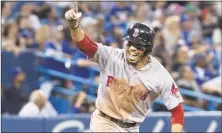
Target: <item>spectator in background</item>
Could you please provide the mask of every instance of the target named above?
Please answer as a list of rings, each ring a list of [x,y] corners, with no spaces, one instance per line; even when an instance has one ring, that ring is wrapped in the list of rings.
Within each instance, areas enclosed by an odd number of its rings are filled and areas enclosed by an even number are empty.
[[[192,1],[191,3],[191,1],[187,3],[184,7],[183,12],[182,14],[186,16],[187,15],[190,20],[191,22],[192,20],[192,29],[197,32],[202,32],[202,30],[201,23],[199,19],[200,15],[200,11],[199,6],[200,6],[200,2],[196,1]]]
[[[9,14],[10,15],[12,7],[13,6],[11,2],[1,2],[1,13],[2,11],[1,16],[1,24],[5,24],[5,23],[8,19]]]
[[[40,24],[41,24],[41,20],[47,18],[47,13],[50,9],[50,5],[48,4],[46,3],[48,2],[42,1],[38,1],[38,4],[33,4],[33,14],[35,14],[39,19]]]
[[[53,107],[49,102],[47,99],[47,96],[40,90],[35,90],[31,93],[30,97],[29,102],[23,106],[19,113],[18,112],[18,116],[23,117],[49,117],[56,116],[57,114],[57,113]]]
[[[85,16],[87,17],[83,17],[81,20],[81,25],[84,31],[85,29],[86,31],[86,32],[92,40],[96,40],[100,37],[99,36],[97,31],[101,30],[98,28],[98,20],[90,16]]]
[[[41,24],[43,24],[47,25],[51,28],[53,29],[51,30],[56,30],[58,26],[62,24],[61,20],[57,14],[57,9],[56,11],[55,7],[50,6],[52,7],[48,9],[50,10],[47,12],[47,18],[41,20]]]
[[[122,23],[120,24],[112,24],[108,25],[108,23],[106,26],[106,23],[104,29],[105,33],[104,35],[105,37],[105,45],[116,47],[120,48],[124,47],[122,45],[122,40],[121,38],[124,34],[126,23]]]
[[[111,21],[113,23],[125,22],[128,21],[129,16],[131,16],[132,12],[132,8],[128,3],[123,1],[119,1],[118,3],[117,1],[117,5],[113,7],[110,11],[108,15],[108,21]]]
[[[180,20],[182,33],[185,43],[188,44],[191,42],[192,32],[194,32],[192,28],[193,24],[193,22],[189,17],[188,15],[181,15],[181,16]]]
[[[167,13],[165,8],[166,4],[166,2],[164,1],[160,1],[158,2],[154,2],[153,5],[154,9],[153,14],[154,21],[155,20],[159,21],[163,26],[165,23],[165,21],[167,17],[167,14],[165,13]]]
[[[46,101],[46,99],[44,95],[41,91],[37,90],[36,90],[32,92],[30,96],[29,102],[25,105],[24,106],[20,111],[18,114],[19,116],[24,117],[36,117],[40,116],[40,114],[41,110],[45,107]]]
[[[183,38],[182,37],[180,26],[179,21],[180,23],[180,18],[177,16],[171,16],[167,18],[165,24],[166,27],[163,30],[163,35],[166,45],[167,43],[166,47],[170,54],[171,55],[172,55],[174,50],[175,50],[176,45],[179,39]]]
[[[178,87],[180,87],[184,89],[190,90],[198,92],[202,92],[201,91],[197,83],[196,83],[194,75],[190,66],[186,65],[185,65],[181,67],[180,70],[180,77],[178,79],[177,83]]]
[[[22,5],[21,9],[18,15],[19,16],[26,16],[28,20],[26,21],[30,21],[25,25],[29,25],[30,27],[31,28],[35,30],[38,30],[36,29],[40,28],[41,24],[39,19],[37,15],[36,17],[35,13],[34,15],[33,12],[35,8],[35,6],[31,3],[24,3],[26,4]]]
[[[215,13],[215,15],[220,17],[221,19],[222,15],[222,11],[221,10],[222,6],[220,2],[218,1],[214,1],[213,3],[213,7],[212,8]]]
[[[199,53],[200,47],[203,47],[202,42],[201,38],[202,39],[201,33],[195,32],[194,32],[190,35],[190,39],[186,42],[188,43],[186,43],[190,51],[192,51],[194,53]]]
[[[61,25],[59,26],[57,26],[57,28],[53,30],[52,29],[51,35],[48,41],[45,45],[45,50],[46,54],[49,50],[53,51],[54,54],[60,57],[65,56],[65,55],[64,51],[66,50],[65,47],[66,46],[69,44],[66,44],[66,42],[64,38],[63,26]]]
[[[82,17],[87,16],[94,16],[95,14],[93,10],[96,10],[91,7],[96,7],[97,9],[98,10],[99,10],[97,6],[97,3],[99,2],[83,2],[81,3],[80,4],[80,8],[81,12],[85,15]]]
[[[212,68],[212,67],[210,63],[211,59],[212,59],[210,55],[205,55],[201,53],[202,54],[196,54],[194,57],[194,66],[192,68],[195,74],[195,78],[199,86],[200,85],[201,85],[205,82],[215,77],[217,74]]]
[[[216,77],[210,80],[205,82],[205,83],[202,84],[201,88],[203,88],[203,92],[208,93],[206,94],[214,95],[220,97],[222,96],[222,92],[221,81],[221,76],[217,76],[219,77]]]
[[[222,17],[220,17],[217,22],[217,24],[213,32],[212,38],[213,40],[213,44],[214,44],[216,48],[220,47],[222,42],[221,38],[222,34],[222,22],[221,24],[222,20]]]
[[[195,80],[194,75],[190,66],[186,65],[185,65],[180,68],[180,71],[179,75],[180,75],[177,81],[177,84],[179,88],[181,88],[201,93],[202,91],[199,87]],[[197,107],[202,107],[203,101],[201,99],[197,99],[197,98],[185,95],[183,95],[184,99],[184,103],[190,105]]]
[[[134,12],[133,14],[130,18],[129,16],[130,22],[128,22],[128,25],[132,25],[132,23],[138,22],[138,21],[142,23],[150,24],[151,22],[152,19],[153,21],[153,12],[149,3],[144,1],[139,1],[141,2],[137,2],[135,3]]]
[[[47,96],[51,98],[50,100],[52,103],[54,109],[59,113],[57,114],[72,113],[77,113],[86,112],[86,111],[88,104],[86,101],[87,97],[87,95],[83,90],[77,91],[76,88],[77,86],[74,85],[69,82],[66,81],[68,80],[60,79],[59,82],[57,80],[49,81],[42,83],[40,88]],[[73,90],[75,90],[76,94],[75,96],[71,95],[66,95],[62,93],[56,92],[58,91],[53,91],[53,88],[57,88],[56,87],[68,89]],[[61,102],[63,102],[61,106],[60,106],[57,104]],[[64,103],[66,104],[64,107]],[[48,106],[50,107],[49,109],[52,107]],[[83,105],[84,103],[84,107]],[[50,97],[51,96],[53,97]],[[51,103],[50,104],[51,106]]]
[[[29,36],[30,38],[34,38],[35,34],[35,30],[32,28],[32,24],[28,16],[24,15],[21,15],[17,16],[17,23],[19,30],[19,34],[26,33],[26,36]]]
[[[153,28],[154,26],[155,33],[154,44],[155,44],[153,49],[152,51],[152,55],[153,55],[159,58],[160,61],[166,69],[170,72],[171,72],[172,66],[172,60],[170,55],[166,47],[167,44],[165,43],[161,30],[162,29],[161,25],[159,21],[154,21],[154,23],[152,23]]]
[[[104,14],[108,14],[111,9],[115,6],[117,5],[117,1],[100,1],[99,4],[100,4],[101,12],[104,12]]]
[[[121,48],[123,48],[122,43],[123,34],[120,26],[114,26],[111,34],[113,37],[117,45],[116,47]]]
[[[219,70],[218,71],[221,76],[222,70],[222,56],[221,58],[222,52],[221,48],[222,42],[222,38],[221,40],[222,34],[222,22],[221,24],[222,17],[221,17],[218,19],[217,28],[214,29],[213,35],[212,37],[215,50],[215,55],[218,61],[219,66],[218,67]]]
[[[25,78],[25,74],[21,69],[20,67],[16,67],[12,72],[13,82],[12,87],[8,88],[6,88],[3,90],[3,94],[5,99],[4,104],[5,105],[3,110],[6,111],[1,113],[17,114],[23,105],[27,100],[22,94],[21,92]]]
[[[63,9],[68,7],[72,8],[73,7],[72,3],[71,5],[69,1],[45,1],[43,5],[42,3],[43,6],[46,5],[50,8],[46,8],[50,10],[51,7],[53,7],[56,11],[58,17],[62,17],[62,14],[63,10],[62,12]]]
[[[18,27],[16,23],[13,21],[11,22],[9,22],[5,24],[5,27],[2,34],[2,49],[7,50],[5,51],[16,53],[14,54],[18,53],[19,49],[19,48],[17,45],[16,47],[17,35],[19,33],[18,31]]]
[[[166,2],[164,1],[157,1],[159,2],[155,2],[154,5],[154,16],[158,16],[165,13],[163,12],[166,12]]]
[[[183,6],[179,5],[181,4],[175,3],[171,3],[167,8],[167,13],[169,16],[178,15],[176,16],[181,16],[181,15],[183,12]]]
[[[178,71],[181,66],[188,64],[189,58],[188,54],[188,50],[187,46],[183,45],[179,46],[176,50],[175,55],[173,57],[173,65],[172,67],[173,71]]]
[[[71,110],[72,113],[78,113],[82,112],[83,114],[83,112],[87,113],[89,111],[85,108],[82,107],[84,106],[82,106],[84,102],[87,97],[86,93],[82,91],[78,93],[76,97],[73,98]]]
[[[211,10],[207,9],[204,9],[202,12],[201,18],[202,22],[203,36],[205,38],[212,40],[212,38],[213,30],[215,29],[217,22],[217,18],[212,14]]]
[[[73,53],[73,51],[70,43],[64,39],[64,37],[63,26],[58,26],[53,32],[52,30],[50,41],[47,42],[44,47],[44,50],[47,56],[52,57],[62,58],[66,58],[69,64],[70,64],[70,59]],[[66,73],[70,71],[70,65],[65,66],[67,65],[63,64],[65,63],[59,62],[51,58],[47,59],[46,59],[45,63],[45,67],[62,72],[64,72]]]
[[[27,48],[32,49],[38,49],[38,44],[34,42],[34,37],[33,39],[32,33],[31,33],[28,31],[22,31],[18,36],[17,40],[16,45],[19,46],[20,49],[23,50]]]
[[[14,22],[16,21],[11,21],[5,24],[5,27],[2,34],[3,38],[3,40],[11,40],[14,44],[16,42],[16,38],[18,33],[18,25]]]
[[[50,35],[51,33],[50,29],[48,25],[42,25],[37,31],[36,29],[35,40],[38,46],[38,50],[43,52],[44,50],[45,45],[48,41],[50,39]]]

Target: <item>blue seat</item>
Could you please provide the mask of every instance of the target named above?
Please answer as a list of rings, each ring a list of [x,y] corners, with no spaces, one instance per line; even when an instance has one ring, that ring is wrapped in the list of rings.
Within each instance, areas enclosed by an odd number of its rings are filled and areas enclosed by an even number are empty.
[[[22,52],[18,57],[18,63],[21,68],[22,68],[26,75],[26,79],[24,85],[25,83],[24,88],[25,92],[29,93],[28,94],[32,91],[34,90],[32,89],[37,89],[38,86],[37,85],[38,80],[39,76],[39,75],[35,69],[37,64],[37,59],[35,55],[31,52],[29,51],[25,51],[27,52]]]
[[[64,114],[69,112],[70,107],[70,103],[66,100],[60,97],[52,96],[50,96],[49,100],[52,104],[54,108],[55,108],[59,115],[60,114]]]
[[[12,71],[18,64],[17,60],[14,54],[11,52],[2,51],[1,68],[2,78],[1,76],[2,87],[6,89],[7,88],[11,87],[13,82],[12,81]]]

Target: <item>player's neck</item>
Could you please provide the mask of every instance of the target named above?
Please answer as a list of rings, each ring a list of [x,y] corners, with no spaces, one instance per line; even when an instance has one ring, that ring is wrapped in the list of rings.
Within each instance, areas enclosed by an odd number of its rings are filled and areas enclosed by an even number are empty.
[[[145,56],[145,57],[141,59],[141,61],[134,65],[134,68],[138,70],[142,68],[147,65],[150,61],[150,56]]]

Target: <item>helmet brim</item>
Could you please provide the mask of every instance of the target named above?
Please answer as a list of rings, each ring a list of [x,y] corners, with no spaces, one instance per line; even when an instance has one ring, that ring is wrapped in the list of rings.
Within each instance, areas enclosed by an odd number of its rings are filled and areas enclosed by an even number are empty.
[[[122,39],[124,40],[129,41],[139,44],[146,46],[148,46],[148,43],[143,42],[141,39],[133,37],[127,36]]]

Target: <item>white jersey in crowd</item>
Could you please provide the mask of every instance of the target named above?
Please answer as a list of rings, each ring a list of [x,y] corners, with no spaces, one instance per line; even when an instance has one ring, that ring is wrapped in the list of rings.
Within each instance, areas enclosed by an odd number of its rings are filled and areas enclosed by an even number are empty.
[[[171,76],[167,71],[155,58],[151,56],[150,63],[145,66],[139,70],[137,70],[127,62],[125,51],[124,49],[118,49],[111,47],[105,46],[99,43],[97,51],[94,56],[91,60],[98,63],[101,71],[100,75],[100,79],[97,98],[96,103],[96,108],[108,115],[114,118],[122,120],[128,122],[133,122],[142,123],[154,99],[156,99],[159,95],[168,110],[175,108],[179,103],[183,102],[183,100],[174,81]],[[124,79],[132,86],[136,84],[143,84],[143,88],[135,90],[134,91],[138,91],[144,92],[144,88],[147,91],[141,95],[141,99],[136,98],[128,92],[130,90],[124,90],[120,88],[110,87],[109,86],[113,79]]]
[[[47,101],[45,107],[41,110],[40,111],[36,104],[32,102],[28,102],[28,103],[24,105],[18,114],[18,116],[23,117],[46,117],[44,118],[50,117],[54,117],[58,115],[58,114],[52,105],[49,101]]]

